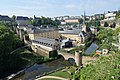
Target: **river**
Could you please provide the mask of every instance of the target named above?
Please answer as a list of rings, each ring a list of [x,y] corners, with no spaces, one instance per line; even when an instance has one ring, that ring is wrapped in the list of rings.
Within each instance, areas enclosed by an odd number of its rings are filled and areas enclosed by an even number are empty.
[[[24,80],[31,80],[37,76],[42,75],[43,74],[57,69],[60,68],[67,66],[71,66],[72,65],[68,62],[70,61],[66,61],[62,58],[60,58],[60,59],[49,62],[48,62],[41,64],[36,64],[30,67],[25,70],[25,74],[21,76],[20,76],[14,80],[21,80],[19,79]]]

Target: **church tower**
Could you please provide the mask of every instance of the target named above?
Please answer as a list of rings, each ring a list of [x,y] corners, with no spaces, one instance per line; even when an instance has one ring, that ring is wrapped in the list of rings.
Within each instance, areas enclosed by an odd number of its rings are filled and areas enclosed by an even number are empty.
[[[85,21],[86,15],[85,17],[85,12],[84,10],[83,20],[82,31],[86,32],[86,26]]]

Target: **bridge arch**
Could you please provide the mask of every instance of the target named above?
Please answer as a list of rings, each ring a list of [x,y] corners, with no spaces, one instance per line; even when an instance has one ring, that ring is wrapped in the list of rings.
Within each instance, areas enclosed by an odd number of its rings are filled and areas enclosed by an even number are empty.
[[[71,58],[68,59],[68,60],[71,64],[75,64],[75,59]]]
[[[64,56],[60,55],[58,55],[58,58],[62,58],[65,59]]]
[[[82,56],[81,52],[77,51],[76,50],[75,55],[73,54],[61,52],[58,52],[58,55],[62,55],[63,56],[65,60],[74,59],[77,66],[81,66],[82,64]]]

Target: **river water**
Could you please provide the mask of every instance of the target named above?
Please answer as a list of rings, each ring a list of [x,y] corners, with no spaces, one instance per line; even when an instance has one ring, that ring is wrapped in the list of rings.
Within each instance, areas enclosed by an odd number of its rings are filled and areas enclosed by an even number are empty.
[[[62,58],[60,58],[60,59],[49,62],[41,64],[36,64],[32,66],[25,70],[25,74],[15,79],[16,80],[21,80],[19,79],[24,80],[31,80],[37,76],[42,75],[43,74],[57,69],[60,68],[67,66],[71,66],[72,65],[68,62],[70,61],[66,61]]]

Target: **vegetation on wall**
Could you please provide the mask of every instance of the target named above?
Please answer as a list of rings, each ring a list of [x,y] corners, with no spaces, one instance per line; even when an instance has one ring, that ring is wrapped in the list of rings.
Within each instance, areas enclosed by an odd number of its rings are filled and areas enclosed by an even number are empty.
[[[120,74],[119,76],[120,72],[120,61],[119,63],[120,58],[120,54],[116,54],[118,53],[114,54],[111,56],[101,57],[100,59],[93,63],[86,65],[86,67],[84,67],[84,68],[80,70],[81,71],[73,75],[73,78],[76,80],[120,80]]]
[[[48,59],[50,58],[34,55],[33,53],[26,49],[22,49],[18,50],[13,53],[11,53],[11,52],[20,47],[24,46],[23,42],[20,40],[18,36],[11,31],[8,27],[4,26],[0,26],[0,78],[6,77],[7,76],[24,68],[29,65],[36,63],[40,63],[53,60],[53,58]]]

